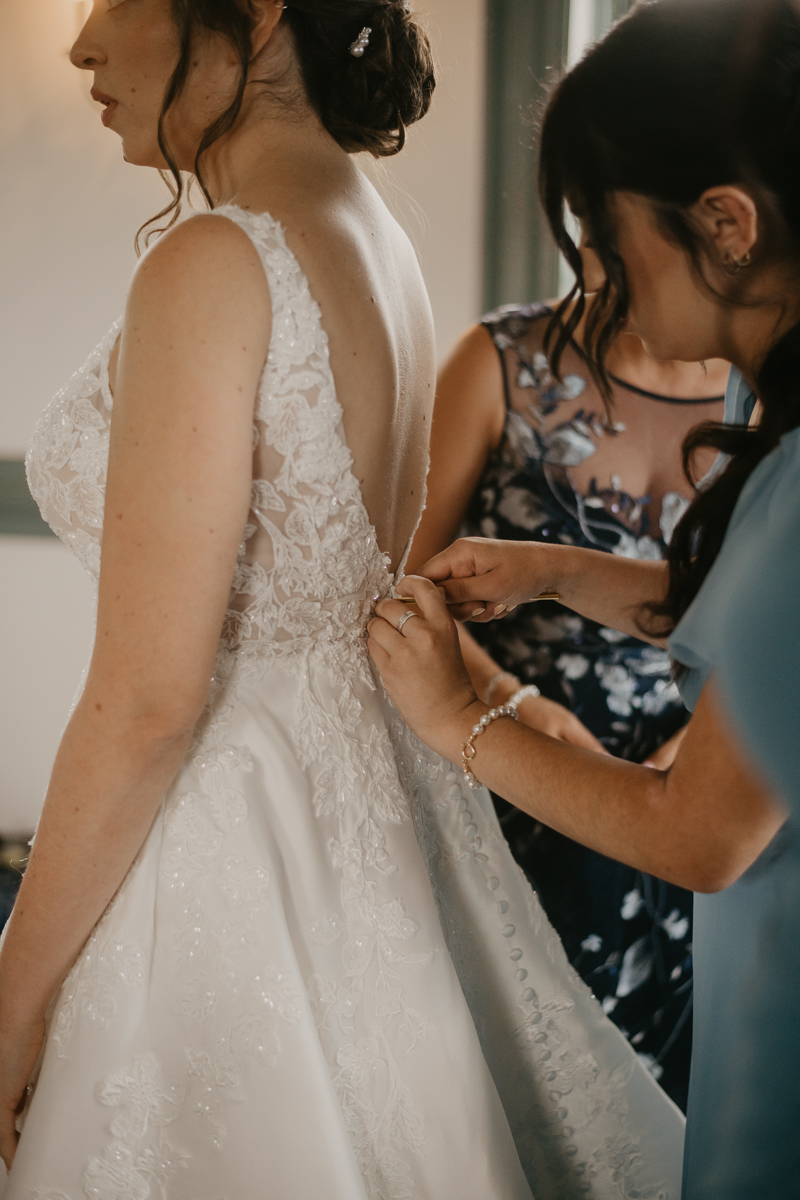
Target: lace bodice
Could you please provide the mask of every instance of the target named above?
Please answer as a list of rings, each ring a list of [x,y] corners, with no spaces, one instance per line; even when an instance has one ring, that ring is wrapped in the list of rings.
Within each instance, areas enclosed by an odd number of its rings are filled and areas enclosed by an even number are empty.
[[[381,553],[352,468],[319,307],[311,295],[306,278],[287,245],[281,225],[268,214],[252,214],[230,205],[215,211],[240,226],[254,242],[264,266],[272,297],[273,329],[267,361],[261,377],[254,414],[251,506],[241,545],[222,636],[221,650],[236,654],[244,650],[271,657],[315,644],[351,642],[361,634],[374,600],[391,588],[390,559]],[[28,482],[45,520],[77,556],[96,584],[99,579],[105,486],[113,399],[109,385],[108,362],[122,324],[118,320],[97,348],[41,415],[27,457]]]

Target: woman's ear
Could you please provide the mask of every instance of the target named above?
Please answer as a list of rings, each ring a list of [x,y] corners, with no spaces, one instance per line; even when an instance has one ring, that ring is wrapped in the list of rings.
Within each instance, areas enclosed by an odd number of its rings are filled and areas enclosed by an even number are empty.
[[[581,234],[578,248],[583,262],[583,268],[585,291],[589,294],[599,291],[603,286],[606,280],[605,271],[593,245],[589,241],[585,226],[581,222]]]
[[[731,185],[707,189],[692,208],[692,215],[718,253],[720,266],[734,269],[746,262],[758,238],[758,211],[752,196],[741,188]]]
[[[256,0],[250,5],[253,12],[252,43],[252,59],[256,58],[269,41],[283,14],[285,5],[283,0]]]

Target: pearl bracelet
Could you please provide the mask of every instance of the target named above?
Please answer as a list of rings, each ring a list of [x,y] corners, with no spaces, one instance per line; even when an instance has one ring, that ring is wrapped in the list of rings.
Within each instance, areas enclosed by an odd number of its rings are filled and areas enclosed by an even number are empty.
[[[483,786],[476,778],[471,769],[471,764],[476,754],[474,742],[492,722],[502,717],[508,717],[518,721],[518,713],[515,707],[509,704],[492,709],[481,717],[473,727],[471,735],[462,746],[462,767],[468,786],[474,790]]]
[[[541,696],[541,691],[536,685],[528,684],[519,688],[507,702],[508,705],[517,709],[518,705],[526,698],[537,698]]]

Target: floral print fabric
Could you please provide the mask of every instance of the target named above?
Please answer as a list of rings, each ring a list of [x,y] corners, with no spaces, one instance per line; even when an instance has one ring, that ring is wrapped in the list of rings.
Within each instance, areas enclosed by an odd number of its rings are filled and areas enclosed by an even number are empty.
[[[626,494],[617,475],[605,489],[593,478],[585,495],[575,488],[569,471],[592,457],[601,439],[615,438],[622,464],[625,454],[625,426],[607,421],[598,391],[574,353],[570,360],[578,369],[556,381],[541,347],[550,311],[544,304],[504,309],[483,319],[502,360],[508,414],[501,443],[490,459],[471,500],[464,531],[466,535],[577,545],[635,558],[659,559],[688,501],[675,491],[663,496],[658,530],[648,527],[648,498]],[[685,1109],[691,1045],[691,952],[692,894],[587,850],[498,799],[496,805],[513,853],[535,886],[573,964],[670,1095]],[[682,727],[688,717],[672,678],[668,652],[592,622],[551,601],[520,607],[505,620],[469,629],[499,664],[576,714],[612,754],[640,763]]]

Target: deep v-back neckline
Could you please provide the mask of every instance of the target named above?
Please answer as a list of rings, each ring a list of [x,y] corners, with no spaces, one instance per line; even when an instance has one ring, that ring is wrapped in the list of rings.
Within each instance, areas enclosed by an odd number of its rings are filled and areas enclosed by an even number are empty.
[[[330,361],[330,341],[322,319],[321,307],[315,298],[307,275],[294,252],[288,244],[285,225],[267,211],[256,213],[231,203],[214,210],[215,215],[225,215],[225,210],[232,209],[255,221],[264,221],[279,237],[285,250],[315,305],[317,312],[317,322],[320,338],[325,348],[327,369],[333,398],[337,407],[341,429],[341,438],[349,457],[349,473],[358,495],[359,501],[387,574],[391,581],[401,578],[415,537],[420,525],[425,505],[426,486],[423,487],[423,502],[412,532],[407,541],[396,568],[392,569],[392,556],[381,547],[376,528],[365,502],[360,482],[354,470],[353,454],[346,436],[344,413]]]
[[[353,455],[346,436],[344,410],[339,399],[338,390],[329,357],[330,341],[322,319],[321,308],[316,300],[307,275],[287,241],[285,225],[267,211],[255,213],[231,202],[213,211],[212,215],[226,216],[226,210],[233,210],[243,215],[246,219],[265,223],[271,231],[277,233],[287,254],[314,303],[318,312],[318,331],[326,352],[326,362],[332,394],[338,410],[342,440],[349,457],[349,472],[358,495],[359,501],[387,573],[392,580],[402,578],[415,536],[419,528],[425,506],[427,486],[424,482],[422,504],[413,529],[402,551],[396,568],[392,569],[392,556],[381,548],[375,524],[366,505],[360,483],[354,469]],[[121,337],[124,318],[120,317],[114,324],[106,337],[100,365],[100,387],[109,412],[113,407],[113,397],[109,373],[110,361]],[[259,380],[260,391],[267,365],[266,361]]]

